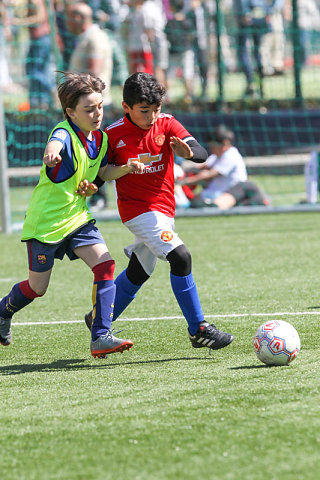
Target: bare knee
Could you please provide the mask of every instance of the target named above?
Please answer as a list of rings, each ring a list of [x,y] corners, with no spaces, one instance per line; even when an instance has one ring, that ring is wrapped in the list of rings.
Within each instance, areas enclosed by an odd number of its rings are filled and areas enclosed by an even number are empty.
[[[46,272],[34,272],[30,271],[29,274],[29,278],[28,280],[30,288],[39,296],[43,296],[46,292],[48,288],[49,283],[51,274],[51,270],[50,270]]]
[[[44,285],[39,285],[31,283],[29,279],[29,284],[31,289],[38,295],[36,296],[40,296],[40,297],[44,296],[47,290],[47,287],[43,286]]]

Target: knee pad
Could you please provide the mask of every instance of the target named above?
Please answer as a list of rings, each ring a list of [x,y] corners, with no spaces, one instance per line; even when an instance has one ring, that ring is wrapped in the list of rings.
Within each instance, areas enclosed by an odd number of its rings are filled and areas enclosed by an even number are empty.
[[[176,248],[167,255],[167,259],[170,264],[171,273],[176,276],[188,276],[191,272],[192,264],[191,255],[189,251],[186,246],[183,244]]]
[[[126,274],[129,280],[135,285],[141,285],[150,278],[148,274],[145,271],[139,261],[135,253],[132,253],[126,272]]]

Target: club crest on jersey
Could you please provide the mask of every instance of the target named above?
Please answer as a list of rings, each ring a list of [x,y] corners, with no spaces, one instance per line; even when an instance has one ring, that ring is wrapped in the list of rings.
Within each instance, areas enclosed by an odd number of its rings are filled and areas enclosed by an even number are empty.
[[[162,231],[162,232],[160,237],[163,242],[168,242],[172,240],[173,238],[173,232],[171,231]]]
[[[39,254],[37,257],[38,263],[41,264],[46,264],[47,260],[46,255],[42,254]]]
[[[162,146],[164,143],[165,139],[165,135],[164,134],[160,134],[155,137],[155,142],[158,146]]]
[[[62,129],[59,129],[54,132],[53,136],[62,140],[65,140],[67,136],[67,134],[66,130]]]

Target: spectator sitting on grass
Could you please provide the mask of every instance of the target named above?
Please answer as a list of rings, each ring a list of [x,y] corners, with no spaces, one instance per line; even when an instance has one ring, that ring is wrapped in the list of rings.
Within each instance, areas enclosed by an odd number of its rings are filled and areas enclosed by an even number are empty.
[[[199,166],[197,172],[183,179],[179,184],[193,186],[201,184],[204,187],[200,194],[195,196],[192,200],[190,206],[194,208],[208,206],[217,207],[221,209],[227,209],[237,205],[266,205],[267,203],[256,184],[248,181],[246,167],[242,156],[237,148],[233,145],[234,137],[234,133],[224,125],[219,125],[215,130],[213,134],[213,139],[210,137],[211,153],[205,164]]]

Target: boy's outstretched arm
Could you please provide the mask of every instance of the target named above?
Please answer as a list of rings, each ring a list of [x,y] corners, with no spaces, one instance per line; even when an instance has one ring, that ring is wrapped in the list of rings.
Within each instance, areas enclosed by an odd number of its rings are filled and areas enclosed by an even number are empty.
[[[117,166],[110,164],[100,168],[98,175],[100,179],[104,181],[108,181],[115,180],[127,174],[132,173],[142,173],[144,169],[144,164],[138,160],[134,160],[129,163],[125,165]]]
[[[89,197],[96,193],[105,181],[109,181],[114,180],[123,176],[129,173],[142,173],[144,169],[144,164],[138,161],[133,160],[130,164],[119,166],[114,166],[109,164],[104,167],[100,168],[98,175],[95,180],[94,183],[90,182],[86,179],[80,182],[76,193],[82,196]]]

